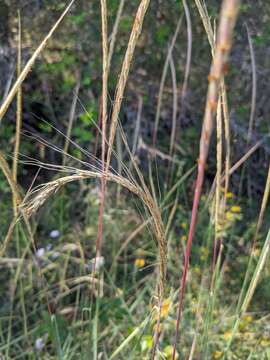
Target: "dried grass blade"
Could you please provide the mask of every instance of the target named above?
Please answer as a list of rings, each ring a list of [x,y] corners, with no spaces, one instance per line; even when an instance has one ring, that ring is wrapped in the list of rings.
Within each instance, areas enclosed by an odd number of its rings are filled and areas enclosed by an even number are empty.
[[[21,85],[30,71],[36,60],[47,44],[49,40],[64,18],[72,6],[75,1],[76,0],[72,0],[66,8],[62,14],[53,26],[47,35],[38,47],[21,72],[15,83],[4,101],[0,109],[0,122],[1,122],[12,101],[16,95]]]

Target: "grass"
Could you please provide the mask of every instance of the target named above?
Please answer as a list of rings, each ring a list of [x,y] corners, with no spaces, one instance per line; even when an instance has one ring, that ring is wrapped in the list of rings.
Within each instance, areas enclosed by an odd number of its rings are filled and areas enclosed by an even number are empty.
[[[224,77],[233,35],[239,2],[235,0],[223,0],[216,45],[215,36],[206,7],[200,0],[195,1],[210,44],[212,59],[200,145],[199,164],[186,169],[185,163],[178,160],[176,128],[177,114],[185,111],[177,108],[177,98],[180,93],[182,108],[186,95],[191,63],[192,36],[190,11],[186,1],[183,2],[188,36],[187,56],[182,92],[177,91],[177,81],[173,53],[182,20],[180,16],[165,62],[160,85],[153,131],[153,148],[144,145],[149,154],[148,178],[139,165],[137,152],[144,100],[138,96],[138,113],[131,147],[119,120],[120,112],[132,62],[150,1],[141,0],[137,9],[119,76],[111,113],[109,109],[108,86],[112,59],[124,2],[120,2],[109,43],[107,0],[100,0],[103,62],[102,64],[101,129],[96,128],[101,135],[101,160],[71,140],[71,134],[80,85],[79,79],[76,86],[66,135],[55,129],[64,142],[64,148],[36,136],[35,140],[61,154],[62,163],[58,165],[19,156],[22,115],[22,84],[34,63],[75,1],[71,2],[25,66],[21,69],[21,34],[18,43],[18,68],[17,79],[0,109],[0,119],[4,116],[17,93],[17,119],[13,169],[9,166],[7,154],[0,152],[0,166],[13,199],[13,217],[1,245],[1,254],[3,303],[0,326],[0,354],[9,359],[77,359],[177,359],[269,359],[269,312],[260,297],[269,303],[267,262],[270,249],[270,232],[263,227],[269,195],[270,177],[268,173],[261,205],[257,221],[251,222],[244,210],[248,203],[230,191],[230,175],[241,167],[257,149],[261,141],[246,152],[238,162],[231,167],[229,108]],[[157,136],[165,82],[170,65],[173,85],[173,108],[172,131],[169,143],[169,154],[164,157],[168,171],[165,177],[168,181],[161,184],[155,177],[153,168],[158,169],[157,154],[163,156],[158,147]],[[19,161],[26,165],[53,172],[52,180],[37,185],[34,178],[31,187],[25,194],[19,187],[17,172]],[[215,120],[216,122],[216,176],[212,191],[203,193],[204,174]],[[197,166],[198,170],[192,210],[190,212],[190,181]],[[255,106],[253,101],[250,118],[253,125]],[[71,154],[73,147],[82,155],[77,158]],[[117,151],[113,147],[117,133]],[[223,144],[225,138],[225,154]]]

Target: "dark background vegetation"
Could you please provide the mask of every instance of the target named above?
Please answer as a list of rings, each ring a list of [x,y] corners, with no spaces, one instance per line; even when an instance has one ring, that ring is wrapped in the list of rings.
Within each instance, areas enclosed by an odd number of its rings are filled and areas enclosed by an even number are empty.
[[[78,144],[93,152],[100,151],[95,147],[97,132],[93,122],[99,123],[99,112],[102,76],[102,63],[100,5],[98,1],[77,1],[23,84],[23,129],[47,139],[61,146],[65,140],[42,120],[45,120],[62,132],[66,132],[70,108],[76,83],[80,81],[79,99],[72,137]],[[231,56],[228,80],[228,93],[231,119],[232,141],[232,164],[247,151],[247,133],[251,103],[252,75],[251,61],[246,29],[248,25],[252,38],[256,61],[257,83],[257,94],[255,124],[250,147],[269,132],[268,116],[270,108],[269,98],[270,46],[269,42],[270,32],[269,22],[270,6],[262,1],[244,1],[236,29],[235,41]],[[143,96],[143,105],[141,134],[143,141],[151,145],[159,85],[166,54],[178,20],[183,12],[179,1],[156,1],[151,2],[133,63],[122,109],[121,120],[128,136],[133,133],[138,105],[138,95]],[[22,23],[23,61],[27,60],[54,23],[65,5],[64,1],[13,1],[1,0],[0,89],[2,98],[16,72],[17,9],[21,12]],[[189,166],[193,164],[198,155],[198,138],[200,134],[210,60],[210,48],[196,6],[191,1],[190,6],[193,36],[191,71],[184,109],[178,117],[179,132],[177,142],[183,151],[176,155]],[[239,172],[232,177],[232,185],[237,189],[241,180],[241,193],[255,199],[262,193],[266,175],[267,161],[270,150],[269,140],[266,140],[248,163],[248,171],[242,181]],[[127,1],[125,5],[114,53],[109,81],[109,94],[112,104],[117,79],[138,1]],[[166,154],[169,150],[169,135],[171,130],[172,112],[172,82],[169,70],[167,77],[158,136],[158,148]],[[176,66],[179,94],[183,80],[186,57],[187,37],[185,22],[183,21],[173,55]],[[37,142],[27,140],[23,142],[21,151],[26,155],[52,162],[58,162],[60,155],[50,149],[45,149]],[[2,147],[12,152],[14,139],[15,115],[15,101],[3,123],[4,129],[0,134]],[[19,182],[27,188],[32,180],[33,170],[25,166],[23,171],[19,173]],[[207,174],[211,183],[215,174],[215,150],[212,146]],[[112,29],[119,1],[111,0],[109,6],[109,30]],[[216,19],[219,9],[220,1],[207,1],[210,16]],[[47,175],[41,173],[39,182]],[[5,191],[5,185],[1,182],[1,190]],[[164,171],[160,163],[160,174]],[[78,152],[74,151],[76,156],[81,156]]]
[[[98,122],[101,89],[102,61],[100,22],[100,5],[98,1],[77,1],[35,66],[23,86],[23,107],[24,129],[47,136],[53,141],[55,135],[53,131],[48,129],[39,118],[46,120],[65,133],[72,98],[76,83],[80,78],[81,84],[79,93],[80,101],[93,117],[94,121]],[[253,42],[256,61],[258,88],[255,127],[252,139],[252,144],[266,135],[269,130],[269,123],[267,119],[269,111],[269,39],[270,34],[269,21],[270,7],[262,1],[244,1],[237,26],[234,45],[231,56],[228,89],[233,137],[233,160],[239,159],[244,153],[249,118],[252,80],[251,61],[247,38],[246,25],[249,27]],[[152,136],[159,84],[167,50],[178,20],[182,13],[179,1],[157,1],[151,3],[133,63],[122,112],[121,120],[127,130],[131,130],[135,122],[139,94],[143,96],[143,114],[142,137],[147,142]],[[66,3],[62,1],[6,1],[1,1],[1,91],[1,98],[4,94],[9,80],[14,74],[16,62],[17,8],[21,11],[23,34],[23,59],[26,61],[51,27]],[[192,62],[190,78],[184,113],[179,121],[181,129],[178,142],[184,150],[193,163],[198,153],[198,135],[200,131],[210,62],[210,50],[204,30],[195,6],[191,1],[190,6],[192,20],[193,42]],[[113,102],[114,91],[136,7],[138,2],[126,2],[119,30],[109,83],[110,97]],[[172,90],[170,71],[167,77],[158,146],[165,152],[169,150],[164,135],[170,132],[172,113]],[[92,146],[95,142],[95,130],[84,116],[82,106],[78,106],[75,127],[73,131],[74,139],[81,145]],[[186,56],[187,37],[185,23],[183,22],[173,55],[176,66],[178,87],[180,91],[183,79]],[[266,157],[269,152],[269,144],[265,143],[253,157],[252,170],[258,174],[258,179],[251,178],[251,188],[254,193],[260,191],[264,181]],[[5,131],[1,133],[1,143],[11,146],[14,123],[14,109],[11,109],[5,119]],[[119,1],[111,0],[109,6],[109,29],[112,29]],[[207,1],[210,16],[216,17],[219,6],[219,1]],[[39,144],[30,144],[26,151],[30,152]],[[210,166],[214,173],[215,160],[210,162]],[[56,155],[45,153],[47,159]],[[234,177],[232,182],[237,183],[239,178]]]

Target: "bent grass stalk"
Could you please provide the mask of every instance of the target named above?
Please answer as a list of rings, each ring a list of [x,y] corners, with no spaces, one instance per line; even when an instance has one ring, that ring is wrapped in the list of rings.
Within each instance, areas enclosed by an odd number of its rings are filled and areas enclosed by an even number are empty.
[[[24,212],[28,217],[32,215],[42,206],[47,199],[68,183],[78,181],[94,178],[98,179],[102,179],[102,177],[106,176],[106,181],[108,181],[116,183],[127,189],[134,194],[139,197],[148,210],[151,216],[152,216],[156,239],[159,245],[160,256],[159,271],[159,290],[162,295],[164,291],[166,276],[166,243],[164,230],[160,212],[158,206],[148,192],[145,191],[129,180],[121,176],[108,172],[80,170],[74,168],[71,170],[73,174],[58,179],[44,184],[33,189],[25,198],[21,205]],[[49,168],[48,164],[44,165]],[[67,172],[70,168],[66,168]]]
[[[177,314],[177,318],[173,354],[173,359],[175,359],[177,342],[179,333],[179,327],[181,319],[184,297],[191,250],[191,246],[194,234],[200,197],[204,176],[205,167],[208,154],[213,127],[213,118],[216,112],[217,102],[221,81],[227,62],[232,43],[232,39],[233,31],[237,17],[240,0],[224,0],[222,5],[216,49],[212,63],[210,74],[208,78],[209,82],[206,104],[200,143],[200,151],[198,163],[198,173],[196,183],[192,212],[188,239],[185,256],[184,267],[179,294],[179,302]]]

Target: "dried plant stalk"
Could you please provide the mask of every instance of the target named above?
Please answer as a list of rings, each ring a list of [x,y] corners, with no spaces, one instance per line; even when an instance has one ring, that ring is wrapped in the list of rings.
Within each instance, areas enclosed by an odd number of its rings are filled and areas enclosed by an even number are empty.
[[[10,187],[12,194],[13,199],[16,199],[16,209],[20,211],[23,217],[28,233],[30,239],[33,246],[34,246],[34,240],[30,224],[24,213],[23,209],[20,208],[20,204],[22,203],[22,197],[20,191],[16,182],[14,181],[12,172],[1,151],[0,152],[0,167],[3,172]],[[2,244],[1,243],[0,252],[0,257],[4,257],[3,256],[10,241],[12,237],[15,226],[19,216],[19,211],[16,211],[16,213],[13,218],[12,222],[10,223],[8,231]]]
[[[269,197],[270,191],[270,163],[269,166],[267,178],[262,202],[259,216],[258,220],[254,237],[254,244],[255,244],[262,224],[265,212]]]
[[[108,81],[108,73],[109,69],[108,60],[108,35],[107,12],[107,0],[100,0],[101,8],[102,30],[102,41],[103,63],[102,86],[102,142],[102,171],[104,171],[105,165],[106,140],[107,120],[107,103]],[[103,217],[105,200],[106,182],[105,178],[102,178],[101,181],[100,204],[99,210],[98,225],[98,231],[96,245],[96,252],[95,263],[96,265],[96,257],[101,256],[101,252],[103,229]],[[95,272],[95,264],[94,266],[94,270]]]
[[[112,149],[114,141],[118,119],[123,98],[125,88],[129,73],[131,63],[139,36],[141,32],[144,18],[150,2],[150,0],[142,0],[138,8],[129,40],[119,79],[117,86],[116,94],[114,104],[111,120],[109,140],[108,149],[106,169],[106,173],[108,171],[110,164],[112,152]]]
[[[237,311],[236,316],[231,335],[230,339],[228,341],[227,346],[224,352],[222,359],[226,359],[229,350],[237,332],[242,317],[246,312],[249,306],[254,294],[261,276],[270,252],[270,230],[269,228],[267,236],[258,261],[247,290],[246,294]]]
[[[138,107],[136,121],[134,133],[132,149],[132,154],[134,157],[137,149],[139,136],[140,130],[141,121],[142,115],[143,99],[141,95],[138,95]]]
[[[249,123],[247,139],[247,145],[250,143],[252,135],[252,131],[254,126],[256,109],[257,86],[257,81],[256,64],[255,55],[251,37],[250,32],[248,26],[246,26],[248,39],[251,60],[252,76],[252,88],[251,107]]]
[[[220,214],[220,210],[221,186],[222,164],[222,115],[221,96],[220,96],[218,101],[217,112],[217,146],[216,157],[217,165],[216,184],[215,207],[215,237],[214,246],[213,265],[213,269],[214,269],[216,261],[217,251],[217,245],[219,238],[219,228],[220,220],[219,216]]]
[[[68,126],[66,135],[65,142],[63,150],[63,165],[65,165],[70,142],[71,134],[72,129],[75,117],[76,105],[77,105],[79,89],[80,89],[80,79],[78,79],[78,80],[75,87],[74,94],[70,110],[69,117]]]
[[[159,124],[161,109],[163,95],[165,82],[168,70],[170,58],[171,58],[172,54],[180,29],[182,22],[182,16],[181,16],[178,22],[171,42],[169,47],[164,65],[161,79],[159,88],[158,99],[157,107],[156,111],[154,128],[153,135],[153,146],[155,147],[157,139],[157,135]]]
[[[18,157],[20,145],[20,135],[22,123],[22,90],[21,86],[19,86],[17,96],[17,101],[16,124],[16,130],[15,141],[14,152],[12,172],[13,180],[16,185],[17,182],[17,177]],[[21,72],[21,49],[22,45],[21,40],[21,20],[20,13],[18,10],[18,39],[17,62],[17,77],[19,77]],[[13,193],[13,204],[14,216],[16,216],[17,212],[18,200],[15,193]]]
[[[75,1],[76,0],[72,0],[61,15],[47,35],[38,47],[21,72],[15,83],[5,99],[0,109],[0,123],[10,105],[12,101],[18,92],[21,85],[30,71],[36,60],[47,44],[49,40],[64,18],[68,12]]]
[[[102,28],[102,42],[103,60],[103,64],[102,87],[102,158],[103,168],[104,168],[106,145],[106,137],[107,117],[107,104],[108,82],[108,72],[109,68],[108,57],[108,36],[107,13],[107,0],[101,0]]]
[[[225,194],[224,198],[223,209],[225,209],[226,205],[226,194],[229,188],[229,184],[230,172],[229,174],[230,166],[230,123],[228,107],[227,94],[224,78],[222,75],[220,88],[222,99],[222,105],[224,120],[225,140],[226,144],[225,167]],[[208,16],[206,5],[202,4],[201,0],[195,0],[196,5],[203,23],[211,49],[212,55],[214,58],[215,48],[215,35],[211,23],[209,15]]]
[[[125,0],[120,0],[120,3],[118,8],[116,17],[111,35],[110,36],[110,42],[108,58],[108,68],[110,71],[111,61],[113,55],[116,39],[117,34],[124,6]]]
[[[186,94],[188,86],[188,80],[190,72],[191,65],[192,45],[192,30],[190,13],[188,5],[186,1],[187,0],[183,0],[183,5],[186,19],[187,27],[187,34],[188,38],[187,45],[188,43],[187,50],[187,56],[185,70],[184,79],[181,94],[181,111],[183,111],[184,101]]]
[[[199,202],[204,176],[205,167],[209,149],[211,135],[213,128],[213,119],[216,112],[218,95],[219,93],[221,81],[225,71],[232,42],[233,31],[237,17],[240,0],[224,0],[222,5],[218,35],[216,48],[212,64],[210,73],[208,77],[209,83],[202,129],[200,144],[200,151],[198,163],[198,171],[194,197],[189,233],[185,256],[184,270],[183,273],[180,288],[175,339],[173,355],[173,359],[175,359],[176,347],[179,331],[179,326],[181,317],[188,269],[192,242],[195,230],[196,221]]]
[[[172,127],[170,139],[170,143],[169,156],[172,157],[174,152],[174,146],[176,134],[177,116],[178,107],[177,98],[177,86],[176,71],[174,62],[172,54],[171,55],[169,60],[170,66],[172,79],[173,89],[173,110],[172,123]]]
[[[224,122],[224,126],[225,140],[226,145],[225,166],[225,182],[224,189],[225,187],[224,195],[224,199],[223,208],[225,211],[226,205],[226,198],[227,200],[226,194],[227,194],[229,190],[230,170],[231,157],[230,138],[230,123],[228,105],[227,97],[227,93],[225,88],[225,84],[224,79],[221,84],[221,91],[222,105]]]

